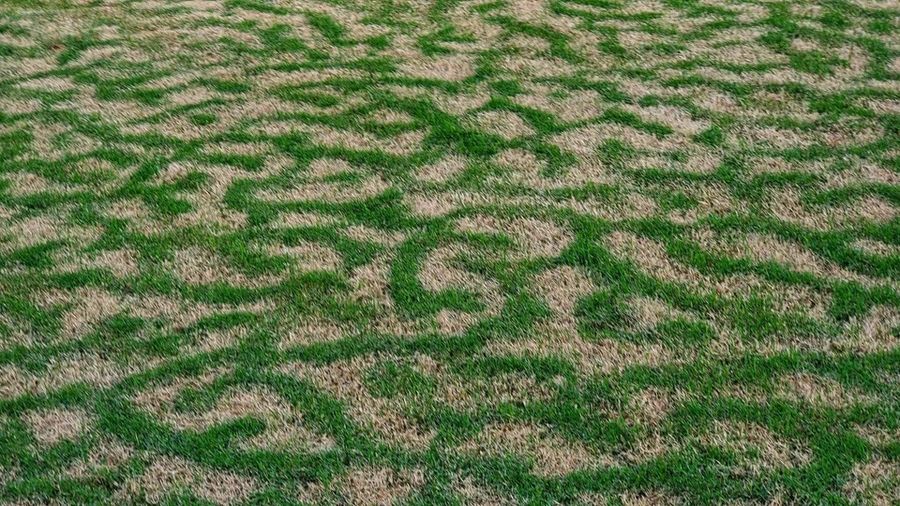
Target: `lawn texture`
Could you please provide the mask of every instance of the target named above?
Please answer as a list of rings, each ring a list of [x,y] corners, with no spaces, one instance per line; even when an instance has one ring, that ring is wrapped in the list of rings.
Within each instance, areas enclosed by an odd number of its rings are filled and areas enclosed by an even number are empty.
[[[900,494],[900,7],[895,0],[747,1],[729,0],[0,0],[0,504],[610,504],[895,504]]]

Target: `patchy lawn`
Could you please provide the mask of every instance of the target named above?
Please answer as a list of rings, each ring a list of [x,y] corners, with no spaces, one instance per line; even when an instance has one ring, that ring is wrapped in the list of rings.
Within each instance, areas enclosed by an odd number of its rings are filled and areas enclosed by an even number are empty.
[[[845,504],[889,504],[900,495],[900,6],[891,0],[767,1],[705,0],[0,0],[0,504]]]

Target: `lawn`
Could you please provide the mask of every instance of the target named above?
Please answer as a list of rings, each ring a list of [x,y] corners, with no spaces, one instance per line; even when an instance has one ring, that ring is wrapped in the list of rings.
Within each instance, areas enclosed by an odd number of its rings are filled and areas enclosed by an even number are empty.
[[[898,504],[900,478],[900,3],[887,0],[0,0],[0,504],[290,504],[429,505]]]

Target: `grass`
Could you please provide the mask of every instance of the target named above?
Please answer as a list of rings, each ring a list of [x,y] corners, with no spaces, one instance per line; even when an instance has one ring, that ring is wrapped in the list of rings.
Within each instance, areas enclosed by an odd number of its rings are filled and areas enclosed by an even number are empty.
[[[64,1],[0,1],[0,504],[93,504],[891,504],[900,494],[900,113],[899,10],[888,2],[632,1],[587,0],[406,2],[402,0]]]

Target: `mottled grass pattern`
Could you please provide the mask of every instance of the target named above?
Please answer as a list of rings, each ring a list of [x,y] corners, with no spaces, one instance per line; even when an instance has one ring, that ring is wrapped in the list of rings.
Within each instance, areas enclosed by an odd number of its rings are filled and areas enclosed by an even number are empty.
[[[900,485],[900,5],[885,0],[0,0],[0,504],[896,504]]]

